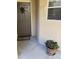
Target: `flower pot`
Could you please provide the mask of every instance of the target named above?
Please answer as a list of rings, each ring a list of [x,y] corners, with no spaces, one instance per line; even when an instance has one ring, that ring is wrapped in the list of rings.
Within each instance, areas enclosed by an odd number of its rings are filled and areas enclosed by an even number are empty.
[[[47,51],[48,55],[55,55],[57,51],[57,49],[53,49],[47,48]]]

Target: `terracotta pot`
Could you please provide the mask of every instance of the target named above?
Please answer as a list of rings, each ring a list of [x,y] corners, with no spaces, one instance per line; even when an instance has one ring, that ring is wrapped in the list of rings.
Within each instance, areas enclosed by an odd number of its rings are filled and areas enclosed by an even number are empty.
[[[47,53],[50,55],[55,55],[57,51],[57,49],[53,49],[47,48]]]

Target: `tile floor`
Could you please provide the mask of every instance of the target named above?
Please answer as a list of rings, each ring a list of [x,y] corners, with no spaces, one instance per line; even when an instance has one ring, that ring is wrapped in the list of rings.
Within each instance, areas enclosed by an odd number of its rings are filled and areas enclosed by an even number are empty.
[[[59,50],[56,55],[52,56],[49,56],[46,52],[46,48],[40,44],[38,42],[35,38],[31,38],[33,39],[22,41],[18,41],[17,45],[18,51],[18,59],[61,59],[61,54]]]

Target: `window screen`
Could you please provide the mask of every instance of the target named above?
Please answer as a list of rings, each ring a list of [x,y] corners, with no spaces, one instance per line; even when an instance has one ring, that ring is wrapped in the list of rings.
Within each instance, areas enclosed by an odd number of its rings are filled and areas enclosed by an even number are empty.
[[[48,19],[53,19],[60,20],[61,18],[61,8],[49,8],[48,11]]]

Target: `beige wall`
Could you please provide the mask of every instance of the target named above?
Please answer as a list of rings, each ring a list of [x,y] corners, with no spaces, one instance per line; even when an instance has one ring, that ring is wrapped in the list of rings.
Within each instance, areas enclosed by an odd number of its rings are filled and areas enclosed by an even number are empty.
[[[42,43],[49,39],[57,41],[60,46],[61,44],[61,21],[59,20],[48,20],[47,17],[48,6],[47,8],[48,4],[48,0],[39,0],[39,34],[38,32],[39,36],[39,38],[38,36],[40,43],[44,44]]]
[[[31,22],[32,30],[32,36],[34,36],[35,38],[36,34],[36,11],[35,0],[31,0],[31,1],[32,13],[31,11],[32,15],[31,20],[32,24]]]
[[[36,23],[35,25],[36,20],[34,19],[36,19],[35,14],[36,16],[35,10],[36,12],[35,5],[35,0],[16,0],[19,2],[30,2],[31,4],[31,30],[32,36],[36,36]]]
[[[30,2],[32,0],[16,0],[19,2]]]

